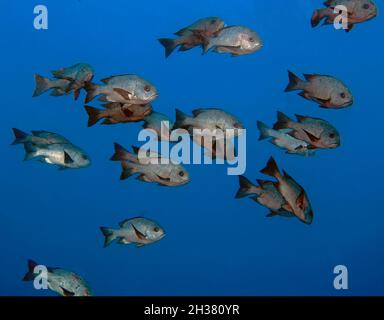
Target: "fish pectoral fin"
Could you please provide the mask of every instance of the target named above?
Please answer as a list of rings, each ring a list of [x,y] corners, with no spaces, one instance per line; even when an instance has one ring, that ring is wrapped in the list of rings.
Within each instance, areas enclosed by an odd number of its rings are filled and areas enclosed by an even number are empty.
[[[72,292],[60,286],[60,287],[62,291],[63,296],[73,296],[75,295],[74,292]]]
[[[135,224],[131,224],[131,225],[134,230],[137,237],[141,240],[146,240],[146,236],[137,229],[134,225]]]
[[[299,208],[303,210],[304,208],[305,193],[303,189],[302,189],[299,195],[296,200],[296,204]]]
[[[114,88],[113,91],[114,91],[124,98],[126,100],[130,100],[132,95],[131,93],[123,89],[119,88]]]
[[[64,152],[64,163],[66,164],[70,164],[74,162],[74,161],[69,154],[65,151]]]
[[[136,243],[136,247],[140,248],[141,247],[145,246],[145,244],[140,243]]]
[[[293,213],[293,209],[291,205],[289,203],[285,203],[282,207],[282,209],[284,209],[286,211]]]
[[[321,139],[317,137],[308,131],[304,129],[303,130],[311,141],[313,142],[317,142]]]

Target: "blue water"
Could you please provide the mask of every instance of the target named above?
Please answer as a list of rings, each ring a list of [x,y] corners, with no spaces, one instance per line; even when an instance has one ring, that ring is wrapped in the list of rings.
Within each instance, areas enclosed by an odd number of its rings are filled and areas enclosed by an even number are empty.
[[[55,295],[49,291],[36,291],[30,283],[22,282],[28,257],[48,266],[59,266],[76,272],[87,279],[96,295],[384,295],[384,220],[382,195],[383,167],[382,118],[382,76],[384,72],[382,32],[383,16],[358,26],[348,34],[329,27],[311,28],[309,22],[313,9],[320,8],[323,1],[284,0],[266,1],[218,1],[208,0],[186,1],[66,0],[22,1],[2,0],[0,26],[2,31],[1,78],[2,113],[0,119],[1,152],[0,295]],[[265,177],[258,172],[272,154],[280,166],[305,187],[313,205],[315,216],[313,224],[308,227],[296,219],[266,218],[267,209],[247,199],[233,199],[238,187],[238,177],[227,175],[224,165],[191,165],[187,167],[192,180],[188,185],[176,188],[161,187],[131,179],[119,182],[120,166],[109,161],[115,140],[127,147],[136,143],[140,124],[86,127],[87,116],[83,106],[84,92],[77,102],[70,96],[55,98],[47,94],[31,99],[34,88],[33,73],[49,76],[49,71],[78,62],[87,62],[95,68],[97,80],[116,74],[135,73],[155,83],[160,94],[152,107],[174,118],[175,107],[187,112],[199,107],[217,106],[236,115],[248,129],[246,176],[252,180]],[[202,56],[199,48],[164,59],[163,47],[155,39],[168,36],[199,18],[217,14],[230,25],[240,24],[255,29],[264,40],[264,48],[255,54],[236,58],[213,53]],[[288,155],[267,142],[258,142],[257,119],[272,125],[278,109],[291,117],[296,113],[327,119],[338,128],[343,138],[340,149],[319,151],[315,157],[309,158]],[[10,147],[13,138],[12,126],[23,130],[47,130],[60,133],[88,152],[94,161],[88,169],[59,171],[55,168],[35,161],[23,162],[24,151],[21,146]],[[354,107],[344,110],[325,110],[293,93],[283,93],[288,80],[287,68],[296,73],[331,74],[343,80],[351,89],[355,98]],[[156,220],[167,230],[167,236],[158,243],[142,248],[114,244],[104,250],[99,225],[116,227],[121,220],[140,215]],[[49,29],[37,31],[33,27],[33,7],[41,2],[49,9]],[[337,291],[333,288],[333,267],[340,264],[347,266],[349,273],[349,290]],[[376,1],[379,7],[384,8],[384,1]]]

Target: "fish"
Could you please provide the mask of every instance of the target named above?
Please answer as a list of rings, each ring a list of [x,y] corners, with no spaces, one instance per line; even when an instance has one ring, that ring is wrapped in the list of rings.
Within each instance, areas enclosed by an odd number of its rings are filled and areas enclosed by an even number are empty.
[[[225,26],[224,22],[221,18],[217,17],[207,17],[198,20],[192,24],[186,27],[181,29],[174,34],[179,37],[175,39],[163,38],[157,40],[164,46],[165,52],[165,58],[169,57],[176,48],[179,47],[179,51],[186,51],[191,49],[197,46],[203,45],[204,37],[212,37]]]
[[[68,94],[70,90],[69,89],[71,83],[72,82],[66,79],[50,79],[37,74],[34,75],[36,85],[35,89],[33,93],[32,97],[36,97],[51,89],[53,89],[51,93],[52,96],[59,96],[63,95]]]
[[[335,14],[334,10],[336,6],[343,6],[347,8],[348,16],[348,25],[346,31],[347,32],[351,31],[354,28],[355,24],[362,23],[370,20],[374,18],[378,15],[378,10],[377,6],[374,1],[370,0],[327,0],[324,4],[327,8],[316,9],[313,13],[311,20],[311,24],[313,28],[319,25],[322,20],[324,25],[334,24],[336,17],[340,15],[339,10]]]
[[[250,198],[266,208],[270,209],[270,213],[266,216],[271,217],[278,215],[285,217],[296,217],[293,213],[288,210],[292,210],[281,194],[277,189],[273,182],[261,180],[257,180],[259,186],[252,184],[247,178],[243,176],[239,176],[239,183],[240,187],[235,197],[236,199],[243,198],[249,196],[253,196]]]
[[[251,54],[259,50],[263,47],[263,43],[259,35],[254,31],[246,27],[240,26],[230,26],[224,28],[217,33],[215,37],[205,37],[203,46],[204,48],[204,53],[207,53],[211,49],[218,53],[229,53],[233,56],[237,56]]]
[[[169,141],[170,137],[167,133],[171,134],[174,124],[167,116],[161,113],[157,112],[152,112],[150,115],[146,116],[143,120],[144,122],[142,126],[145,129],[153,131],[157,136],[160,142],[161,141]],[[162,131],[162,125],[165,126]]]
[[[114,143],[115,151],[110,160],[115,161],[121,161],[122,172],[119,180],[124,180],[135,174],[139,174],[137,179],[144,182],[151,182],[163,186],[179,186],[187,184],[190,180],[189,175],[185,168],[180,164],[176,164],[167,159],[169,163],[162,163],[163,157],[155,152],[147,153],[143,158],[139,158],[139,153],[140,149],[132,145],[133,153],[129,152],[117,143]],[[158,163],[152,163],[156,161]]]
[[[84,88],[85,84],[93,79],[94,74],[94,70],[89,64],[83,63],[78,63],[70,67],[62,68],[58,69],[51,72],[54,77],[60,79],[65,79],[70,81],[70,84],[67,90],[75,92],[74,93],[75,100],[77,100],[81,89]]]
[[[272,156],[268,162],[266,167],[260,171],[262,173],[272,177],[276,178],[277,182],[276,181],[275,185],[277,189],[281,194],[284,198],[287,203],[288,211],[293,213],[299,220],[306,224],[310,225],[313,220],[313,216],[314,216],[312,207],[308,197],[305,191],[302,186],[298,184],[295,180],[284,171],[281,175],[275,160]]]
[[[287,150],[287,153],[300,155],[307,156],[312,156],[315,154],[315,150],[311,150],[311,145],[304,141],[298,139],[290,135],[293,130],[289,128],[285,128],[280,130],[276,130],[268,127],[267,125],[260,121],[258,121],[257,124],[258,128],[260,131],[260,135],[259,140],[267,139],[272,137],[271,143],[283,149]]]
[[[309,144],[314,149],[331,149],[338,148],[341,144],[341,138],[337,129],[327,121],[323,120],[323,119],[300,115],[295,114],[297,121],[291,119],[283,113],[278,111],[277,116],[278,120],[274,125],[274,129],[279,130],[291,129],[290,135]]]
[[[148,115],[152,113],[152,108],[150,104],[142,105],[114,103],[107,103],[102,105],[106,109],[100,109],[96,108],[86,105],[84,106],[87,112],[88,116],[88,127],[90,127],[97,123],[99,120],[104,119],[102,123],[103,125],[107,125],[120,123],[135,122],[142,121]]]
[[[98,99],[103,102],[117,102],[125,104],[147,104],[155,100],[158,95],[157,90],[153,85],[146,80],[136,75],[130,74],[123,75],[118,75],[109,77],[101,80],[104,84],[98,85],[88,82],[85,87],[87,93],[85,103],[92,101],[96,96],[103,95]]]
[[[93,77],[94,72],[91,66],[87,64],[83,63],[79,63],[72,66],[66,68],[62,68],[51,72],[54,77],[53,79],[46,78],[40,75],[35,74],[35,80],[36,86],[32,97],[36,97],[51,89],[53,89],[51,93],[52,96],[60,96],[68,94],[73,91],[75,100],[77,100],[81,89],[84,88],[85,84],[91,81]]]
[[[308,100],[314,101],[319,104],[321,108],[338,109],[349,107],[353,104],[353,96],[350,90],[339,80],[332,76],[315,74],[304,74],[306,81],[302,80],[290,71],[288,71],[289,79],[289,83],[285,90],[287,92],[298,90],[303,90],[298,94]]]
[[[234,159],[235,148],[230,140],[231,139],[241,134],[243,127],[242,123],[234,116],[218,108],[201,108],[192,111],[193,116],[189,117],[180,110],[176,109],[176,121],[172,130],[182,129],[187,130],[193,138],[194,142],[208,150],[210,155],[214,159],[218,158],[230,160],[230,161]],[[231,151],[228,155],[226,151],[227,150]],[[195,131],[197,130],[201,130],[201,132]]]
[[[81,277],[75,273],[61,268],[53,267],[46,267],[47,271],[47,287],[54,292],[55,292],[62,296],[92,296],[92,291],[88,283]],[[32,260],[28,260],[28,272],[24,275],[23,281],[34,281],[34,279],[40,275],[41,276],[41,271],[38,273],[35,272],[35,268],[39,265]]]
[[[166,234],[163,228],[159,224],[154,221],[141,217],[137,217],[135,218],[127,219],[119,223],[119,228],[115,229],[104,227],[100,227],[100,229],[105,238],[104,241],[104,248],[108,246],[115,240],[120,244],[135,244],[138,248],[158,241],[162,239]]]
[[[42,162],[48,164],[57,165],[61,171],[68,168],[84,168],[89,166],[91,162],[90,158],[83,150],[76,146],[60,135],[46,131],[32,131],[31,135],[24,132],[18,129],[13,128],[15,139],[12,145],[23,144],[25,151],[25,161],[37,158]]]

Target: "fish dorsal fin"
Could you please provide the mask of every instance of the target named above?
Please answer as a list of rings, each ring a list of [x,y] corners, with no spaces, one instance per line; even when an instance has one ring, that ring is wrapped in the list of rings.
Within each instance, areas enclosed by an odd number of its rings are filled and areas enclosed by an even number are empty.
[[[290,180],[295,181],[284,169],[283,172],[284,177]]]
[[[70,164],[74,162],[74,161],[69,154],[65,151],[64,152],[64,163],[66,164]]]
[[[123,228],[131,224],[132,222],[133,221],[137,219],[141,219],[143,218],[139,216],[137,217],[126,219],[122,221],[118,224],[121,228]]]
[[[146,240],[146,236],[137,229],[134,225],[135,224],[131,224],[132,228],[134,229],[135,233],[138,238],[138,239],[142,240]]]
[[[307,135],[309,139],[313,142],[317,142],[321,139],[317,137],[311,133],[304,129],[303,130]]]
[[[207,109],[199,108],[201,109],[196,109],[192,111],[193,116],[196,117],[201,114],[207,111],[205,110]]]
[[[118,88],[113,88],[113,92],[114,91],[124,98],[126,100],[130,100],[132,95],[130,92],[125,90],[126,89]]]
[[[298,122],[302,123],[303,122],[310,119],[309,117],[296,114],[295,115],[295,116]]]
[[[75,295],[74,292],[72,292],[62,287],[60,287],[64,296],[73,296]]]
[[[189,29],[189,27],[184,27],[186,28],[183,28],[174,33],[174,35],[181,36],[183,36],[187,31],[191,31]]]

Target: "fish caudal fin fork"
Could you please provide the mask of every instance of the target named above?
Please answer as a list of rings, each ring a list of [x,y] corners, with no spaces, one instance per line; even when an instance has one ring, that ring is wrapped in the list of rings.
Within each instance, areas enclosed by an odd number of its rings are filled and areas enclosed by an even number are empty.
[[[269,130],[268,126],[262,122],[261,121],[257,121],[257,126],[260,132],[259,141],[262,140],[267,139],[269,136],[268,132]]]
[[[35,74],[35,81],[36,85],[35,90],[33,94],[33,97],[36,97],[40,95],[51,88],[51,81],[47,78],[45,78],[37,74]]]
[[[285,89],[285,92],[288,92],[302,89],[301,83],[302,85],[303,81],[301,79],[292,72],[288,70],[289,83]]]
[[[87,112],[88,116],[88,127],[90,127],[97,123],[100,119],[101,117],[101,110],[98,109],[90,106],[85,105],[84,107]]]
[[[265,168],[260,171],[262,173],[270,176],[275,177],[278,175],[279,175],[279,170],[276,162],[273,157],[271,157],[268,162]]]
[[[15,138],[11,145],[13,145],[20,144],[25,142],[25,138],[29,135],[28,134],[16,128],[12,128]]]
[[[163,38],[158,39],[158,41],[164,46],[165,50],[165,56],[166,58],[169,57],[178,45],[177,41],[173,39]]]
[[[250,188],[254,187],[253,186],[253,185],[247,178],[243,176],[239,176],[239,189],[234,197],[237,198],[237,199],[245,197],[253,194],[254,193],[249,193]]]
[[[115,234],[114,230],[110,228],[104,227],[100,227],[100,229],[104,237],[105,237],[104,242],[104,248],[110,245],[117,237]]]
[[[35,268],[38,264],[32,260],[28,260],[28,270],[26,274],[24,275],[23,280],[24,281],[32,281],[35,277],[34,270]]]

